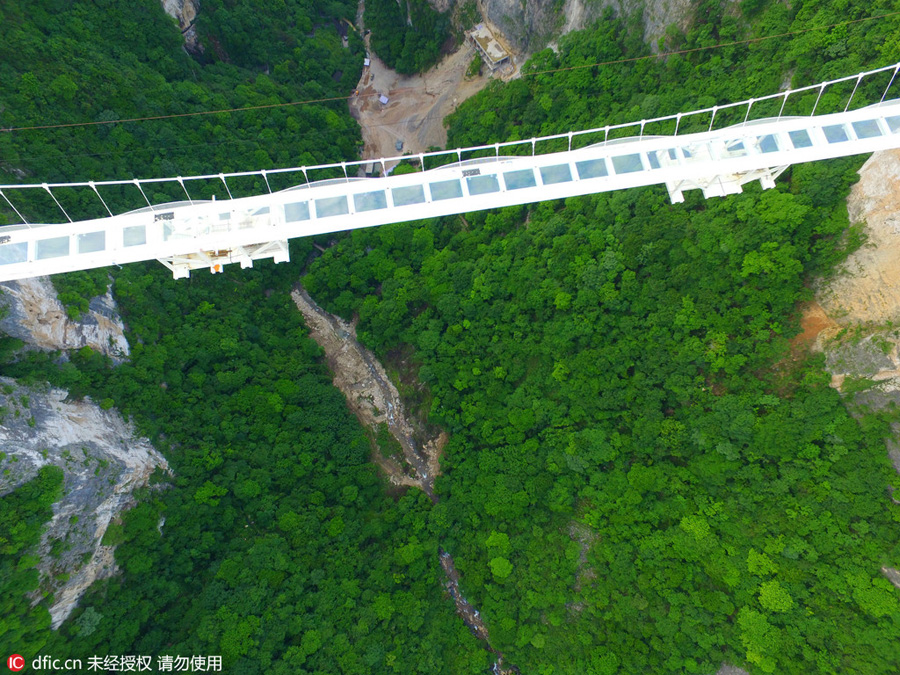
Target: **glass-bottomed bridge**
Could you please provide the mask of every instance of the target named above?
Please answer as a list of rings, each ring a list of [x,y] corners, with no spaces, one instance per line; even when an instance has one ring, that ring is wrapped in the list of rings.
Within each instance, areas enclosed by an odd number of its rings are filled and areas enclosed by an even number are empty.
[[[900,98],[888,98],[900,67],[895,65],[755,99],[632,123],[510,142],[377,160],[382,176],[362,179],[355,174],[374,160],[272,170],[182,177],[86,182],[0,185],[0,205],[21,222],[0,228],[0,281],[157,259],[179,278],[188,277],[191,270],[206,268],[218,273],[229,262],[249,268],[256,259],[288,260],[288,239],[656,184],[665,185],[673,202],[681,202],[685,190],[700,189],[706,198],[741,193],[743,185],[757,180],[765,190],[790,165],[900,147]],[[38,194],[53,207],[59,222],[29,223],[26,213]],[[112,212],[110,194],[128,190],[144,206],[122,213]],[[251,179],[267,191],[254,196],[233,196],[235,183]],[[67,198],[83,212],[86,200],[96,207],[97,217],[72,219]],[[414,163],[416,171],[392,176],[385,168],[402,160]],[[173,194],[173,187],[182,198],[156,203],[160,194]],[[272,183],[296,180],[296,186],[272,190]],[[196,196],[212,191],[211,200]]]

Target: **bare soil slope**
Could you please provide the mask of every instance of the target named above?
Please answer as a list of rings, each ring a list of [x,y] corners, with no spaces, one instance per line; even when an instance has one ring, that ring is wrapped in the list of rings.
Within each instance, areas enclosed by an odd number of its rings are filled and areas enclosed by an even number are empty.
[[[444,147],[447,141],[444,118],[455,110],[459,104],[485,87],[491,77],[482,74],[470,79],[465,78],[466,71],[474,55],[474,48],[466,42],[455,52],[447,56],[427,73],[407,76],[401,75],[386,66],[375,54],[371,53],[370,66],[364,70],[356,95],[350,99],[350,112],[361,126],[364,145],[362,159],[372,159],[424,152],[431,147]],[[403,141],[403,150],[398,152],[395,145],[397,141]],[[388,98],[387,105],[379,102],[382,95]],[[385,167],[390,170],[396,162]]]
[[[842,324],[861,323],[882,323],[900,320],[900,202],[900,149],[874,153],[860,170],[860,180],[853,188],[848,200],[848,209],[851,222],[865,222],[869,242],[850,257],[844,265],[842,276],[817,293],[818,302],[829,316]]]

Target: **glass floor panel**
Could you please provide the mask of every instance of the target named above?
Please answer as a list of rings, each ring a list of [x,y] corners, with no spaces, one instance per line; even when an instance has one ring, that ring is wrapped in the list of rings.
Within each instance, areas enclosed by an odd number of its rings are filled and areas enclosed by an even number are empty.
[[[611,158],[616,174],[625,174],[643,171],[643,166],[640,158],[640,154],[630,154]]]
[[[566,182],[570,182],[573,178],[568,164],[562,164],[546,167],[540,167],[540,172],[543,184],[547,185]]]
[[[27,259],[27,243],[22,242],[13,244],[0,245],[0,265],[4,265],[25,262]]]
[[[426,199],[423,186],[419,185],[408,186],[395,188],[392,191],[392,198],[395,206],[403,206],[424,203]]]
[[[580,179],[585,179],[608,176],[608,171],[604,159],[599,159],[576,162],[576,168]]]
[[[768,135],[759,136],[757,140],[758,140],[759,147],[762,153],[768,153],[777,152],[779,148],[776,137],[772,134],[766,134]]]
[[[69,244],[70,240],[68,236],[65,236],[36,241],[36,259],[40,260],[65,256],[69,255]]]
[[[507,172],[503,174],[504,181],[506,185],[507,190],[513,190],[527,188],[536,186],[536,181],[534,173],[531,169],[522,170]]]
[[[330,217],[349,214],[349,210],[348,201],[346,196],[340,196],[336,197],[319,199],[315,200],[315,209],[317,218]]]
[[[309,206],[308,202],[298,202],[296,203],[289,203],[284,205],[286,222],[295,222],[309,220],[310,216]]]
[[[489,193],[498,192],[500,188],[496,175],[480,175],[478,176],[471,176],[466,178],[469,194],[474,196]]]
[[[743,140],[738,139],[725,142],[725,150],[728,157],[739,157],[746,156],[748,153]]]
[[[892,133],[900,133],[900,116],[893,116],[885,118],[889,128]]]
[[[447,181],[442,181],[429,184],[432,199],[436,201],[462,197],[462,188],[459,180],[451,180]]]
[[[844,142],[849,140],[849,137],[845,128],[843,125],[832,125],[823,127],[823,131],[828,142],[833,143]]]
[[[378,210],[387,208],[387,201],[386,194],[383,190],[353,195],[356,212],[362,212],[374,210]]]
[[[137,226],[125,227],[123,230],[123,244],[125,247],[129,247],[146,244],[146,231],[145,226]]]
[[[865,139],[877,137],[882,135],[881,130],[875,120],[862,120],[864,121],[853,122],[852,125],[859,139]]]
[[[105,231],[77,235],[77,246],[79,254],[90,253],[105,250]]]
[[[808,132],[805,130],[799,130],[795,131],[790,131],[788,134],[791,141],[795,149],[801,149],[811,147],[813,144]]]

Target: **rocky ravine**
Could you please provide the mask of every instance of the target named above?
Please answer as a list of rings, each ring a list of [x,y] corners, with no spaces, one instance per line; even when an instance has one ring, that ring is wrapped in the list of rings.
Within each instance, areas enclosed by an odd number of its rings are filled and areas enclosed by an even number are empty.
[[[54,601],[50,611],[54,629],[60,625],[76,605],[81,595],[93,581],[116,573],[112,547],[102,545],[101,541],[111,521],[134,504],[133,491],[145,485],[156,468],[169,470],[165,460],[145,439],[136,437],[133,427],[114,411],[105,411],[89,400],[68,402],[64,390],[47,388],[43,390],[22,387],[9,378],[0,378],[0,406],[3,412],[0,426],[0,497],[35,476],[41,467],[52,463],[64,471],[64,497],[53,506],[53,517],[43,534],[38,551],[40,557],[41,593],[53,593]]]
[[[333,383],[346,397],[349,407],[364,426],[376,434],[380,424],[386,424],[391,434],[401,446],[406,467],[373,449],[374,460],[385,472],[393,484],[420,488],[435,502],[434,481],[440,470],[439,460],[448,437],[442,432],[436,438],[420,440],[407,415],[397,389],[373,354],[357,341],[354,325],[326,312],[314,302],[305,289],[297,285],[292,293],[293,300],[303,315],[311,336],[322,348],[334,377]]]
[[[442,432],[433,439],[423,439],[410,421],[396,388],[375,356],[357,341],[354,326],[320,307],[298,283],[292,293],[292,298],[304,317],[311,338],[323,349],[334,378],[333,383],[344,395],[350,408],[361,423],[375,435],[380,424],[385,424],[402,448],[406,468],[392,459],[383,457],[373,441],[373,459],[385,472],[393,484],[421,488],[434,503],[438,500],[434,492],[434,481],[440,470],[440,455],[449,438]],[[457,612],[471,632],[497,656],[492,672],[505,675],[518,671],[503,666],[503,655],[490,646],[488,630],[478,611],[461,593],[459,573],[450,554],[440,548],[439,561],[446,578],[444,586],[455,604]]]
[[[200,53],[204,52],[202,44],[199,41],[194,23],[199,10],[199,0],[161,0],[163,8],[167,14],[178,20],[180,28],[185,40],[185,49],[190,53]]]

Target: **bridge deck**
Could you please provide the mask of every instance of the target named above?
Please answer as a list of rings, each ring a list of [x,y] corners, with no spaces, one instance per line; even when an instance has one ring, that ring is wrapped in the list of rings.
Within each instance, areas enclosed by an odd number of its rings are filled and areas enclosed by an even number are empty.
[[[124,214],[76,222],[10,225],[0,229],[0,281],[154,259],[168,266],[177,278],[188,276],[191,269],[206,268],[219,272],[223,264],[237,262],[248,268],[254,259],[273,258],[277,263],[288,259],[287,239],[292,238],[656,184],[665,184],[673,201],[681,201],[683,190],[701,189],[706,197],[739,193],[742,185],[758,179],[764,188],[774,187],[774,178],[789,165],[900,147],[900,98],[873,106],[827,115],[764,119],[706,132],[671,136],[638,136],[605,141],[582,148],[544,154],[502,157],[498,144],[495,155],[402,175],[359,179],[350,177],[302,185],[286,190],[252,197],[155,205]],[[24,186],[0,186],[0,194],[11,202],[9,192]],[[52,194],[50,186],[34,186]]]

